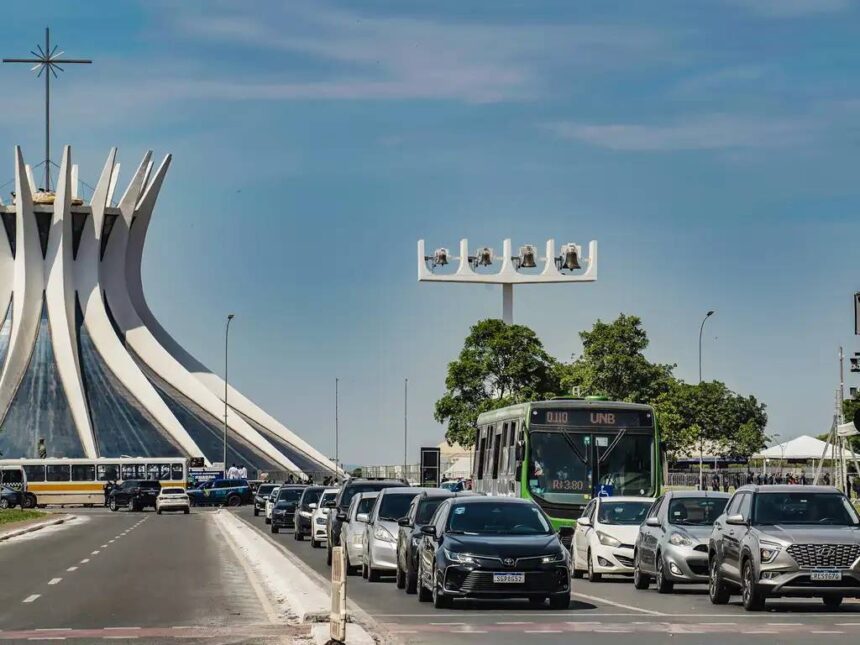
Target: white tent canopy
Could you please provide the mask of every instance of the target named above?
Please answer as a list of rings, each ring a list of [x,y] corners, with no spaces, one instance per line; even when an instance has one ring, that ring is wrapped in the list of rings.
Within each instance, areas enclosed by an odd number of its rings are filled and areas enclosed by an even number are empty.
[[[442,475],[448,478],[463,477],[469,477],[472,465],[470,456],[460,456],[453,460]]]
[[[805,435],[796,438],[768,448],[753,455],[753,459],[796,460],[820,460],[823,455],[825,460],[831,459],[834,454],[838,455],[838,448],[834,451],[832,445],[814,437]],[[845,459],[855,459],[855,454],[851,451],[844,448],[843,453]]]

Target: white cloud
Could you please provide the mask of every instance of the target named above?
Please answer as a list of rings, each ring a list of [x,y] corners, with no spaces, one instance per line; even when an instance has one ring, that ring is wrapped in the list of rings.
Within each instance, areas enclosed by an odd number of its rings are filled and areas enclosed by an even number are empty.
[[[814,14],[839,12],[847,9],[852,5],[852,0],[728,0],[733,4],[742,6],[763,16],[777,18],[792,18]]]
[[[758,148],[771,148],[795,145],[808,141],[819,127],[818,122],[802,117],[771,118],[716,114],[681,120],[664,124],[590,124],[572,121],[549,123],[545,127],[562,139],[579,141],[603,148],[622,151],[665,151]]]

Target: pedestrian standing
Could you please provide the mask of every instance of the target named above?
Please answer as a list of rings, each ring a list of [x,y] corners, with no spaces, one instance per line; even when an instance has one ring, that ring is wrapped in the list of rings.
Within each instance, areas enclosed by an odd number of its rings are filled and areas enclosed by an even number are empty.
[[[245,465],[241,465],[237,473],[237,478],[242,479],[247,479],[248,475],[247,469]]]
[[[823,485],[828,486],[830,486],[831,481],[830,474],[829,472],[825,472],[822,479],[823,481]]]
[[[227,471],[225,477],[227,479],[234,479],[238,478],[238,470],[234,462]]]
[[[109,499],[111,491],[115,488],[115,483],[109,480],[105,483],[103,487],[104,497],[104,506],[108,507],[109,503]]]

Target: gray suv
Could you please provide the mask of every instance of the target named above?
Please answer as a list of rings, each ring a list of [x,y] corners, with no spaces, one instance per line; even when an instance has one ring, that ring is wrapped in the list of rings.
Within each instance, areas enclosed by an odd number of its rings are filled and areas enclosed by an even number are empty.
[[[712,604],[726,604],[734,590],[740,590],[745,610],[762,610],[767,598],[780,596],[821,597],[828,609],[838,609],[844,597],[860,597],[860,519],[846,496],[833,487],[787,485],[783,486],[744,486],[736,491],[723,514],[715,521],[708,546],[709,568],[709,594]]]

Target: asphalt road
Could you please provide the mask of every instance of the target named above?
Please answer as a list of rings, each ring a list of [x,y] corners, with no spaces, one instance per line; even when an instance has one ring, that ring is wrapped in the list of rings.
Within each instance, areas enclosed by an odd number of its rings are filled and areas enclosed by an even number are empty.
[[[211,518],[212,511],[193,509],[191,515],[119,512],[71,509],[80,516],[68,525],[53,527],[0,543],[0,642],[69,639],[81,639],[86,642],[107,639],[160,643],[182,638],[184,642],[195,642],[197,636],[206,642],[254,643],[280,641],[293,628],[271,624],[240,562]]]
[[[457,601],[453,609],[438,610],[397,589],[391,576],[373,584],[357,576],[349,578],[347,592],[349,597],[394,635],[409,644],[472,643],[493,645],[523,643],[568,644],[575,634],[586,634],[590,642],[656,644],[682,639],[683,643],[712,643],[741,639],[743,643],[817,643],[823,640],[854,642],[860,639],[860,603],[848,600],[838,612],[827,611],[819,600],[769,600],[766,612],[746,613],[735,596],[728,606],[715,606],[710,603],[705,586],[678,587],[676,594],[662,595],[653,590],[636,591],[628,578],[610,578],[598,583],[574,580],[574,602],[567,612],[534,607],[523,601]],[[312,569],[328,579],[330,572],[325,562],[325,549],[312,549],[308,541],[296,542],[291,532],[271,535],[262,517],[253,517],[251,507],[238,509],[238,514],[273,540],[301,558]]]

